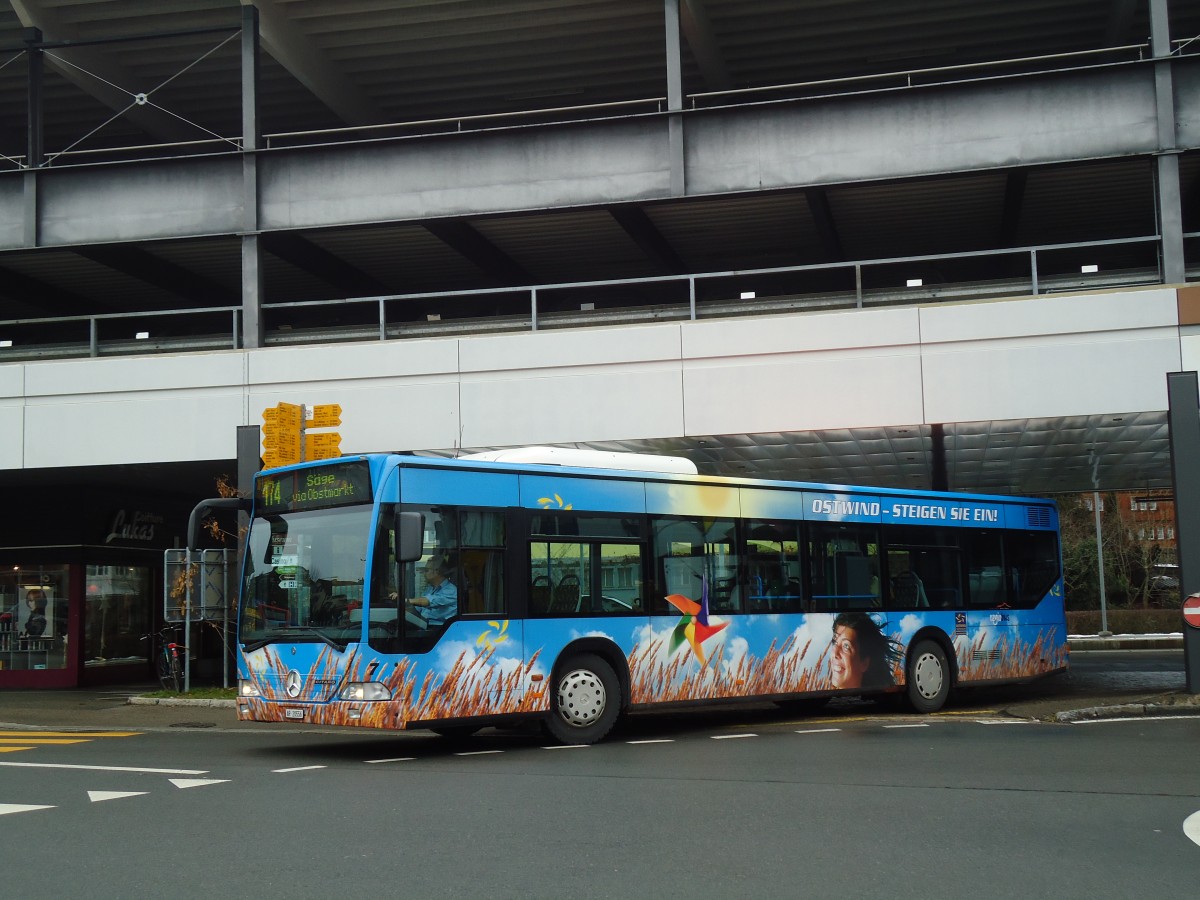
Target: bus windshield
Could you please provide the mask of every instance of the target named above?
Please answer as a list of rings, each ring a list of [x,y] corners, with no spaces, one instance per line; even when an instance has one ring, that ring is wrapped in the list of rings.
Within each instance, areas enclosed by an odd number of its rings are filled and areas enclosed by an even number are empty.
[[[280,639],[291,642],[322,641],[341,650],[360,636],[365,562],[371,537],[371,505],[354,506],[267,515],[254,519],[247,541],[239,622],[239,639],[248,651]]]

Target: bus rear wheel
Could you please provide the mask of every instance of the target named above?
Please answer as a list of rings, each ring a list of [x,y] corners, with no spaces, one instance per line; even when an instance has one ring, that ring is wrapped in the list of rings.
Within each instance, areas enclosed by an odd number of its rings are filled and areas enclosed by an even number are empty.
[[[941,709],[949,695],[951,676],[946,656],[940,645],[929,639],[918,643],[911,651],[906,672],[906,688],[908,703],[918,713],[929,713]]]
[[[546,729],[552,737],[564,744],[592,744],[604,738],[612,728],[620,712],[620,697],[618,681],[612,667],[600,657],[593,654],[580,654],[565,661],[557,670],[550,702],[550,713],[544,721]]]

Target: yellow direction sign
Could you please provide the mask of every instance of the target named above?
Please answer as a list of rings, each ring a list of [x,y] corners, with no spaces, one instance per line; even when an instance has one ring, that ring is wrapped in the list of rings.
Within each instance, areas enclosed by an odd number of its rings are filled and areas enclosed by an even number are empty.
[[[270,426],[264,426],[262,444],[265,449],[272,449],[283,452],[289,452],[296,457],[300,456],[301,436],[298,430],[278,430]]]
[[[341,435],[335,432],[325,433],[308,434],[306,438],[305,453],[305,459],[310,460],[336,458],[341,455],[340,450]]]
[[[288,465],[301,461],[298,455],[284,454],[275,450],[265,450],[262,455],[262,460],[265,468],[271,468]]]
[[[263,410],[262,415],[264,423],[286,425],[298,428],[302,426],[304,421],[303,406],[281,402],[275,406]]]
[[[316,428],[336,427],[341,424],[341,415],[342,409],[339,404],[321,404],[311,407],[312,418],[306,421],[306,426]]]

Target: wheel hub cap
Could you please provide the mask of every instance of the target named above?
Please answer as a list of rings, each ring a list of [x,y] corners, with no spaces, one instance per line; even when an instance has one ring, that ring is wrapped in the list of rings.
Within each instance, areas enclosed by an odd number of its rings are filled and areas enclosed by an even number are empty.
[[[565,675],[560,681],[557,695],[559,716],[568,724],[577,727],[582,727],[592,724],[600,717],[606,707],[606,692],[602,681],[595,673],[585,670],[576,670]]]

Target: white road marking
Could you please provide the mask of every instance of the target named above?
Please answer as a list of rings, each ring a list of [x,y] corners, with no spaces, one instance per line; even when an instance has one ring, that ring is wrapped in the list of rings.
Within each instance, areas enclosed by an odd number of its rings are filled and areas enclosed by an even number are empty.
[[[746,733],[744,734],[735,734],[717,735],[709,736],[715,740],[736,739],[743,738],[753,738],[759,736],[754,733]]]
[[[128,772],[151,774],[186,775],[200,775],[207,774],[208,770],[171,769],[157,768],[64,764],[12,762],[0,762],[0,766],[11,767],[58,769],[98,771]]]
[[[480,755],[499,754],[505,752],[498,750],[486,750],[484,751],[468,751],[455,753],[456,756],[469,756]]]
[[[229,779],[169,779],[169,781],[179,789],[185,789],[222,783],[227,783]]]
[[[976,724],[987,725],[1015,725],[1038,724],[1037,720],[1025,719],[1002,718],[1000,719],[982,719],[976,720]]]
[[[0,815],[4,815],[30,811],[55,808],[54,806],[42,805],[29,805],[7,804],[0,804]]]
[[[303,766],[270,770],[274,773],[289,773],[303,771],[317,770],[326,768],[326,765],[309,765],[307,766]]]
[[[405,757],[401,758],[389,758],[369,760],[363,761],[369,764],[377,764],[398,762],[415,760],[417,758],[411,757]]]
[[[125,792],[103,791],[88,791],[89,800],[93,803],[116,799],[145,795],[148,792]]]
[[[647,739],[643,740],[627,741],[626,744],[637,745],[648,744],[669,743],[673,743],[675,739]]]
[[[886,729],[919,728],[929,727],[928,723],[909,723],[905,724],[882,725],[882,727]]]
[[[842,730],[838,728],[822,728],[818,729],[814,729],[798,730],[794,733],[801,734],[837,733]]]
[[[1186,720],[1193,720],[1200,719],[1200,715],[1172,715],[1168,716],[1154,716],[1134,717],[1073,720],[1071,724],[1078,725],[1126,722],[1163,721]]]
[[[542,749],[551,750],[580,749],[586,748],[590,745],[549,745],[542,747]],[[499,751],[485,751],[488,752],[501,752]]]
[[[1185,835],[1196,844],[1200,845],[1200,811],[1189,816],[1183,823],[1183,830]]]

